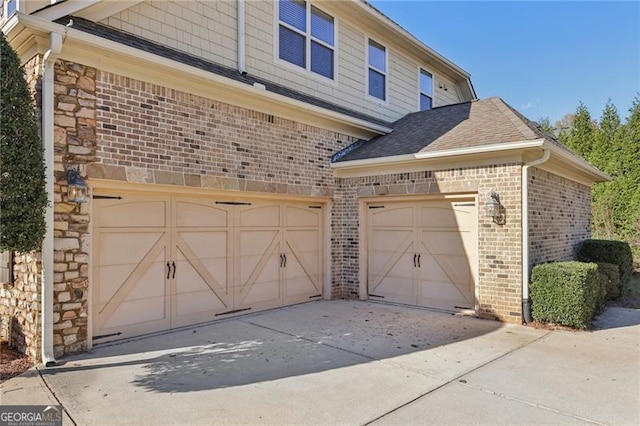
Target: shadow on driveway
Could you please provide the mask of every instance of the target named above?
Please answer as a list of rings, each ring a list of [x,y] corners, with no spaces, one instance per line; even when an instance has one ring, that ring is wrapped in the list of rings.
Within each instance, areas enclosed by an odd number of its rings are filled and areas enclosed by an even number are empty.
[[[89,386],[106,374],[115,380],[153,392],[187,392],[225,388],[312,374],[379,360],[387,360],[420,352],[420,359],[412,359],[419,369],[445,374],[447,367],[456,371],[464,368],[470,354],[456,352],[455,345],[443,359],[440,348],[485,335],[506,326],[501,323],[406,307],[366,302],[320,301],[231,319],[97,347],[92,352],[68,359],[64,365],[44,370],[43,375],[72,381],[81,376]],[[498,342],[488,343],[486,351],[501,350]]]

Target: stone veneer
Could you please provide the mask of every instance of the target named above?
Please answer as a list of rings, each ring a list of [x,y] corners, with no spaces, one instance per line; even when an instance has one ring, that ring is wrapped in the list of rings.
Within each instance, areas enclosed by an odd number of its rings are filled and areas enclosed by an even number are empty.
[[[497,166],[489,166],[352,178],[337,179],[339,187],[334,197],[335,222],[341,224],[339,234],[333,236],[340,241],[339,254],[335,257],[342,260],[342,269],[344,293],[350,297],[357,297],[359,289],[359,258],[360,254],[359,217],[359,199],[366,197],[394,196],[407,195],[433,195],[449,193],[478,193],[478,252],[479,274],[477,286],[479,295],[479,316],[517,323],[521,322],[522,285],[521,280],[521,164],[505,164]],[[485,201],[492,190],[496,190],[506,211],[506,224],[498,225],[482,214]]]

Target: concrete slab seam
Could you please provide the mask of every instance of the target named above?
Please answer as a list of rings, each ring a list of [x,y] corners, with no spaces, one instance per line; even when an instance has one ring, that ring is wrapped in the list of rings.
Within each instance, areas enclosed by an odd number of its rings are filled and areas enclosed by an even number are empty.
[[[395,412],[417,401],[425,396],[430,394],[454,382],[458,381],[465,376],[486,366],[509,355],[550,335],[551,331],[550,331],[540,336],[529,342],[524,343],[509,351],[508,351],[501,355],[473,368],[430,390],[418,396],[375,418],[369,421],[364,423],[364,425],[370,425]]]
[[[476,386],[471,385],[466,382],[461,382],[457,382],[462,386],[472,389],[484,392],[492,395],[536,408],[542,409],[548,411],[585,422],[593,424],[602,426],[606,426],[606,423],[601,423],[595,420],[583,417],[570,413],[562,411],[549,407],[539,404],[534,403],[507,395],[502,393]]]
[[[37,367],[35,368],[38,372],[40,378],[47,389],[50,393],[51,395],[62,408],[63,411],[67,416],[74,426],[77,426],[77,423],[73,418],[70,413],[63,404],[44,377],[42,373],[41,368]]]
[[[322,342],[318,342],[317,340],[313,340],[306,337],[286,332],[249,321],[243,320],[239,321],[246,324],[251,325],[284,335],[301,339],[311,343],[319,344],[327,347],[347,353],[361,357],[373,361],[380,361],[380,359],[375,358],[342,348],[335,346]]]

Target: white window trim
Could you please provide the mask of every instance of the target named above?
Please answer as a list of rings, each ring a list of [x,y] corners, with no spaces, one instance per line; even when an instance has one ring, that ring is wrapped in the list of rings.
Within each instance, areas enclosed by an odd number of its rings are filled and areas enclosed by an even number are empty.
[[[389,105],[389,47],[373,38],[366,35],[365,40],[365,93],[365,97],[381,105]],[[376,97],[369,94],[369,70],[370,68],[377,72],[381,73],[385,78],[385,100]],[[369,42],[372,41],[385,48],[385,67],[386,71],[383,71],[369,64]]]
[[[321,81],[335,85],[338,85],[338,42],[338,18],[327,12],[322,8],[315,5],[309,0],[305,0],[306,4],[306,25],[307,31],[303,32],[296,28],[285,22],[281,22],[279,16],[279,0],[273,1],[274,9],[274,17],[273,21],[274,25],[274,63],[279,66],[284,68],[308,75]],[[279,46],[280,42],[279,31],[279,25],[281,25],[305,37],[305,67],[303,68],[279,58]],[[332,17],[334,26],[334,46],[331,46],[311,35],[311,6],[315,7],[322,12]],[[311,71],[311,40],[333,50],[333,79],[318,73]]]
[[[417,73],[418,88],[417,107],[417,111],[421,111],[421,94],[427,96],[431,98],[431,109],[435,108],[434,102],[435,100],[435,74],[429,70],[422,66],[418,66],[418,75]],[[429,73],[431,76],[432,94],[430,95],[422,91],[421,84],[421,75],[422,71]]]

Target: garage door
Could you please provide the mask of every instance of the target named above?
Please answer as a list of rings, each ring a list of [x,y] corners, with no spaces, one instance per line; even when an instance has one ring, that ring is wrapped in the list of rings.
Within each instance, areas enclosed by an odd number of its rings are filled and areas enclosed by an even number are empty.
[[[477,213],[475,199],[470,199],[385,203],[373,203],[368,206],[368,290],[370,298],[400,303],[449,310],[475,309],[475,286],[477,271]]]
[[[322,297],[322,208],[320,204],[260,201],[245,201],[157,195],[119,194],[119,196],[99,195],[94,200],[93,227],[93,341],[100,342],[193,324],[233,315],[313,300]]]

